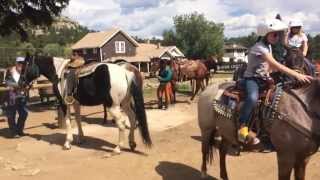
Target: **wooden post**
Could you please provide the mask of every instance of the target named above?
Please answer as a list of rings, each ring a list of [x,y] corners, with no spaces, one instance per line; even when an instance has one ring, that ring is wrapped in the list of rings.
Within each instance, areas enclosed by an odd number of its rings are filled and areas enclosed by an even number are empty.
[[[141,71],[141,62],[138,62],[138,67],[140,73]]]
[[[149,75],[150,72],[150,62],[147,62],[147,71]]]

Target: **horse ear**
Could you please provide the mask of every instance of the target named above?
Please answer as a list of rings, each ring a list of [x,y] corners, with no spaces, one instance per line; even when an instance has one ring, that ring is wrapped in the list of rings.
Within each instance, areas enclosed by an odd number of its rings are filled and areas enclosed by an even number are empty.
[[[25,62],[29,62],[31,58],[31,56],[29,52],[26,52],[25,61]]]

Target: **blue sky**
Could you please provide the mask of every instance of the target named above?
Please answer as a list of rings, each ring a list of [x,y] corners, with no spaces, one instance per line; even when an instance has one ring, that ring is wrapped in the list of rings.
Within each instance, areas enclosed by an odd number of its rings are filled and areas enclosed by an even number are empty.
[[[255,31],[255,27],[262,19],[274,17],[279,12],[286,23],[293,19],[298,19],[304,22],[304,31],[307,33],[316,34],[320,34],[320,2],[317,0],[229,0],[89,0],[71,0],[68,8],[64,10],[63,15],[67,16],[92,29],[97,30],[104,30],[115,27],[120,28],[131,35],[138,36],[142,38],[161,37],[163,30],[173,28],[173,17],[177,15],[191,13],[196,11],[205,15],[208,20],[224,24],[225,28],[224,32],[226,37],[235,37],[249,34]]]

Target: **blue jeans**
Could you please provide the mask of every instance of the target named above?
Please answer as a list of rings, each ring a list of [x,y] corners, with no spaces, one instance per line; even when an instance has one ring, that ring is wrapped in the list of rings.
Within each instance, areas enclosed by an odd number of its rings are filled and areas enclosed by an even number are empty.
[[[248,122],[254,109],[257,104],[258,99],[259,95],[259,85],[257,81],[253,79],[245,79],[244,85],[245,89],[246,97],[244,103],[241,108],[240,112],[240,116],[239,120],[241,125],[243,124],[247,125]]]
[[[6,115],[8,119],[8,123],[9,127],[10,130],[13,135],[18,134],[22,134],[28,114],[27,108],[25,103],[18,103],[20,104],[11,105],[6,108]],[[19,116],[17,122],[16,119],[16,115],[17,111]]]

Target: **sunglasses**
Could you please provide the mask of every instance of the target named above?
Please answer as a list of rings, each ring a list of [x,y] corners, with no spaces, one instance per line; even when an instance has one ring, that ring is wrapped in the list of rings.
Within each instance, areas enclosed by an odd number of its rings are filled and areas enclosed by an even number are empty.
[[[279,35],[278,33],[270,33],[270,35],[272,38],[276,38],[280,36]]]

